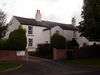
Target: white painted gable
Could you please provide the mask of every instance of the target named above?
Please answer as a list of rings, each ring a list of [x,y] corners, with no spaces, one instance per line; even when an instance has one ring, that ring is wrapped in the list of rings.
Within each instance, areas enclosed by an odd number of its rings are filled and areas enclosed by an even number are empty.
[[[55,32],[56,34],[56,31],[59,31],[59,34],[65,37],[66,39],[66,41],[71,41],[73,37],[73,32],[75,31],[71,30],[64,30],[61,28],[59,27],[61,26],[56,26],[51,29],[51,34],[52,36]],[[80,34],[77,30],[76,35],[76,39],[79,44],[80,47],[83,46],[83,45],[85,42],[88,46],[89,42],[85,37],[80,37]],[[50,41],[50,30],[44,31],[44,35],[43,33],[45,39],[43,40],[51,42]]]
[[[9,25],[8,28],[8,32],[6,34],[5,38],[8,38],[10,33],[15,30],[18,29],[18,28],[20,25],[19,21],[14,17],[12,17],[12,18],[8,25]]]

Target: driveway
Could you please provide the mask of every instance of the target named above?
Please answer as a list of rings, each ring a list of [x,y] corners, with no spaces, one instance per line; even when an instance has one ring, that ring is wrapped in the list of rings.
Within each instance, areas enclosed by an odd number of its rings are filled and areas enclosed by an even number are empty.
[[[25,62],[22,68],[19,69],[14,71],[4,72],[0,73],[0,75],[100,75],[100,70],[97,68],[89,66],[79,65],[74,65],[66,64],[66,65],[56,62],[49,60],[36,57],[29,57],[31,58],[27,59],[29,61],[25,61]]]

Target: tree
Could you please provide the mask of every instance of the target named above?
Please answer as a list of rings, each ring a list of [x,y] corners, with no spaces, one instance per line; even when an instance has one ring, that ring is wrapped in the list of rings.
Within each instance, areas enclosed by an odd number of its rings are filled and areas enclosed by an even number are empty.
[[[7,39],[0,39],[0,50],[7,50]]]
[[[84,4],[82,14],[83,21],[80,22],[80,24],[79,29],[83,36],[87,37],[88,39],[96,41],[99,40],[100,42],[100,1],[98,0],[84,0]]]
[[[7,27],[5,23],[6,23],[6,13],[5,15],[4,11],[0,10],[0,39],[4,37],[6,33],[7,29]]]
[[[66,47],[66,41],[65,37],[64,37],[57,32],[51,37],[51,46],[54,48],[61,49],[65,49]]]
[[[67,42],[67,48],[70,49],[78,49],[79,47],[79,45],[75,38],[72,38],[72,40]]]
[[[8,48],[11,50],[25,50],[27,43],[26,35],[26,31],[21,27],[18,28],[20,29],[14,30],[14,31],[10,33],[9,38],[7,42],[8,42]]]

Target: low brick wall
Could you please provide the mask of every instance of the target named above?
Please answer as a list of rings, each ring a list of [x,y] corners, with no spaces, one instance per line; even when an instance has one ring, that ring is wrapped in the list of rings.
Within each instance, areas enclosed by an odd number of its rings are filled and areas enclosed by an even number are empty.
[[[53,51],[53,59],[56,60],[62,60],[67,58],[66,54],[67,50],[65,49],[58,49],[54,48]]]
[[[0,61],[4,61],[17,60],[23,60],[24,58],[24,56],[18,56],[16,55],[16,51],[3,50],[0,50]]]

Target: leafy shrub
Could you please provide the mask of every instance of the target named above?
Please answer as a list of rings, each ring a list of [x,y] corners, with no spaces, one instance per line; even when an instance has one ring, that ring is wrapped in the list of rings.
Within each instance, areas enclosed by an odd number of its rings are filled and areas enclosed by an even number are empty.
[[[51,59],[53,55],[52,52],[52,50],[50,44],[39,44],[37,49],[37,53],[36,54],[40,57]]]
[[[1,39],[0,42],[0,50],[7,50],[7,41],[6,43],[7,39]]]
[[[13,50],[25,50],[27,43],[26,35],[26,31],[20,27],[18,28],[20,29],[14,30],[14,31],[10,33],[9,38],[7,41],[8,45],[7,43],[8,46],[8,49]]]
[[[70,49],[74,49],[79,48],[79,44],[78,43],[75,39],[76,38],[72,38],[72,40],[67,42],[67,48]]]
[[[68,48],[67,53],[67,58],[70,59],[74,59],[76,57],[77,51],[79,47],[79,45],[75,38],[72,38],[72,40],[67,42],[67,50]]]
[[[95,58],[100,57],[100,45],[90,45],[92,46],[88,46],[82,47],[80,49],[80,57],[87,58],[93,58],[97,57]]]
[[[55,33],[51,38],[51,45],[53,48],[60,49],[65,49],[66,47],[66,41],[65,37],[57,33]]]

